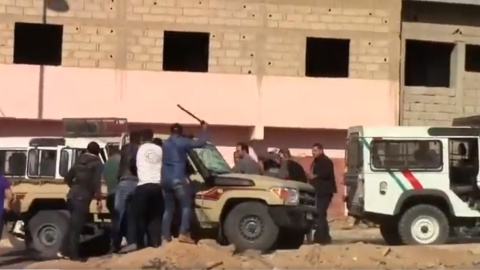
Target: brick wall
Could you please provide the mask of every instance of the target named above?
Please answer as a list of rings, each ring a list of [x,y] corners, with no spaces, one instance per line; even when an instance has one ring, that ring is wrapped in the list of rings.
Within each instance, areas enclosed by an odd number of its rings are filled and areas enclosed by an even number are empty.
[[[470,5],[460,5],[424,2],[418,1],[407,1],[403,6],[402,39],[403,45],[407,39],[453,43],[455,46],[451,58],[450,71],[451,75],[450,88],[428,87],[420,87],[402,86],[402,102],[401,123],[405,125],[451,125],[453,118],[457,116],[466,116],[480,114],[480,89],[479,85],[480,79],[480,73],[466,72],[465,67],[466,54],[465,46],[469,44],[480,45],[480,19],[477,15],[480,11],[480,6]],[[402,55],[408,54],[403,50]]]
[[[351,39],[350,52],[350,77],[370,79],[396,79],[398,75],[398,64],[400,0],[319,0],[314,2],[307,0],[258,1],[254,0],[77,0],[68,2],[68,12],[47,11],[47,23],[64,25],[62,61],[63,66],[149,70],[162,70],[163,30],[210,32],[210,51],[209,72],[224,73],[301,76],[305,73],[305,45],[307,36]],[[12,63],[13,47],[14,22],[42,22],[42,0],[0,0],[0,63]],[[55,2],[64,0],[49,0]]]

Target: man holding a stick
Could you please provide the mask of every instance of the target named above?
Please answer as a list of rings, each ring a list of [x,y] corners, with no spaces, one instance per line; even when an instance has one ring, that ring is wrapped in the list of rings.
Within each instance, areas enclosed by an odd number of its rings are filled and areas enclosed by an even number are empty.
[[[175,205],[175,198],[179,202],[181,214],[181,222],[178,240],[184,243],[195,244],[194,240],[190,237],[190,225],[192,202],[192,195],[186,173],[186,169],[188,161],[188,151],[194,148],[200,148],[207,144],[207,124],[201,120],[201,131],[197,140],[183,136],[183,127],[179,124],[175,124],[171,126],[171,135],[163,144],[162,175],[162,188],[165,206],[162,224],[162,241],[167,242],[171,241],[171,229]]]

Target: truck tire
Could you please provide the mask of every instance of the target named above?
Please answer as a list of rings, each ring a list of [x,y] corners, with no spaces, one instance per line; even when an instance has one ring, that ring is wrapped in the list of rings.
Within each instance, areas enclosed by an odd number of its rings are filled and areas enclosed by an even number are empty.
[[[450,232],[450,228],[448,220],[445,214],[436,206],[425,204],[419,204],[407,210],[401,215],[398,226],[399,226],[399,233],[401,241],[405,244],[410,245],[424,245],[443,244],[447,241]]]
[[[398,222],[397,220],[393,220],[395,221],[390,221],[382,222],[379,227],[380,233],[387,245],[399,245],[403,244],[401,238],[400,238]]]
[[[223,226],[225,236],[229,243],[235,245],[236,251],[240,252],[248,249],[255,250],[259,250],[263,252],[268,251],[273,248],[277,240],[279,233],[279,229],[270,216],[268,212],[268,207],[264,203],[256,202],[244,202],[235,206],[226,216]]]
[[[63,238],[68,229],[68,223],[69,215],[67,211],[63,210],[46,210],[37,212],[30,220],[28,224],[28,228],[30,232],[32,240],[31,247],[37,254],[40,259],[49,259],[56,258],[56,254],[60,250]]]

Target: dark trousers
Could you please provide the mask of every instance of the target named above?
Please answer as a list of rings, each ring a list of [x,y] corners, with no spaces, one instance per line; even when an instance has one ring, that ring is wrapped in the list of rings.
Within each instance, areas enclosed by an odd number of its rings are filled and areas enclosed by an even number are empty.
[[[162,228],[163,238],[167,240],[171,240],[171,231],[175,208],[175,201],[176,199],[180,207],[181,215],[181,224],[179,229],[179,233],[184,235],[190,233],[191,209],[192,205],[192,201],[191,196],[190,187],[186,179],[181,180],[179,179],[174,179],[174,180],[162,183],[162,187],[165,209],[163,216],[163,221]]]
[[[327,211],[331,202],[333,194],[317,194],[316,199],[316,205],[318,213],[317,225],[314,237],[315,242],[320,244],[329,243],[331,239],[327,217]]]
[[[133,195],[132,210],[135,214],[136,224],[136,243],[138,249],[145,247],[145,235],[147,235],[148,245],[153,247],[157,247],[161,245],[162,221],[163,213],[164,209],[162,191],[160,184],[149,184],[138,185]]]
[[[80,256],[79,252],[80,244],[80,237],[83,231],[85,225],[87,221],[89,213],[89,207],[91,200],[80,196],[67,199],[67,205],[70,216],[67,232],[63,239],[61,250],[62,255],[66,256],[72,259],[78,259]]]

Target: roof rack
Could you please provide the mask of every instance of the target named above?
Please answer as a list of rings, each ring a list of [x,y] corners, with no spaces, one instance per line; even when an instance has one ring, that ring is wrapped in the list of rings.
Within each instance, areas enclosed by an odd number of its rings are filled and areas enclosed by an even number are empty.
[[[128,132],[128,122],[126,118],[62,118],[63,126],[64,137],[109,137],[120,136],[124,133]]]
[[[480,127],[480,115],[475,115],[473,116],[461,117],[455,118],[453,119],[452,124],[454,126],[471,126]]]

